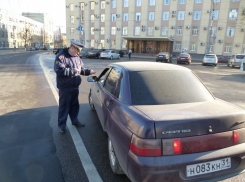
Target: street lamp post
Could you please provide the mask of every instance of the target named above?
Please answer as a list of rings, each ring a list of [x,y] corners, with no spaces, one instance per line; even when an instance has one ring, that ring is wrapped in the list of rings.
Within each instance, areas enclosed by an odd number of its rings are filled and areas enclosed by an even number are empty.
[[[210,51],[210,45],[212,33],[212,26],[213,22],[214,8],[214,1],[212,0],[211,1],[213,4],[213,11],[211,11],[211,23],[209,33],[209,37],[208,48],[207,53],[211,52]]]

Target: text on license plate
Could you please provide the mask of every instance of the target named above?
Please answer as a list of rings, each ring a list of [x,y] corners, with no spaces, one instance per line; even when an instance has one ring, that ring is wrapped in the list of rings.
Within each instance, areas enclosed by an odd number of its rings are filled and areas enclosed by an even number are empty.
[[[160,56],[158,57],[162,57],[164,56]]]
[[[192,165],[188,165],[186,168],[187,177],[189,177],[204,174],[210,173],[227,169],[231,168],[231,159],[229,158],[224,158],[226,159],[222,159],[209,162],[201,163]]]

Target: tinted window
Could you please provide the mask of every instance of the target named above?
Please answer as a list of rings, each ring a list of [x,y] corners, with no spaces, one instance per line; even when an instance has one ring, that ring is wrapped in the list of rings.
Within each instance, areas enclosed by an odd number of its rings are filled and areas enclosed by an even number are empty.
[[[215,58],[215,55],[207,55],[204,57],[209,58]]]
[[[188,54],[181,54],[178,56],[183,57],[188,57]]]
[[[165,55],[168,53],[161,52],[158,54]]]
[[[112,94],[115,94],[115,90],[118,83],[118,80],[120,76],[120,70],[116,68],[113,68],[110,73],[107,79],[106,80],[104,88],[109,92]]]
[[[155,71],[151,71],[129,72],[130,80],[131,97],[133,105],[154,105],[186,103],[196,102],[200,102],[213,100],[213,97],[205,87],[193,73],[189,71],[159,71],[153,70]]]
[[[98,82],[102,84],[103,86],[105,82],[105,78],[106,79],[109,72],[110,68],[106,68],[101,74],[99,77],[99,81]]]
[[[236,58],[239,59],[244,59],[245,55],[237,55]]]

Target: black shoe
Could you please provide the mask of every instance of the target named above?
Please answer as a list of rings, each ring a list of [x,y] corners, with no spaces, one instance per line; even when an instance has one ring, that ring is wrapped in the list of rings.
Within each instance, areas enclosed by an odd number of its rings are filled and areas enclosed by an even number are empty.
[[[79,122],[78,121],[75,125],[74,123],[74,126],[79,127],[84,127],[85,125]]]
[[[59,129],[61,133],[65,133],[66,131],[65,127],[64,129],[59,128],[61,129]]]

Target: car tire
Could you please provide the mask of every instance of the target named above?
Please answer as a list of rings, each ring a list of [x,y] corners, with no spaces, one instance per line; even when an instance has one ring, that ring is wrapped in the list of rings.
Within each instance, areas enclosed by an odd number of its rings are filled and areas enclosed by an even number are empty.
[[[235,66],[234,67],[233,63],[230,64],[233,69]]]
[[[215,68],[217,65],[218,64],[214,64]]]
[[[124,174],[123,170],[122,170],[118,160],[115,153],[112,143],[112,142],[108,136],[108,146],[109,158],[110,164],[112,171],[116,174]]]
[[[91,110],[95,111],[95,108],[93,103],[91,94],[91,90],[90,90],[88,98],[89,103]]]
[[[110,59],[112,60],[113,58],[111,55]]]
[[[204,62],[203,64],[202,62],[202,66],[205,66]]]
[[[119,54],[118,59],[120,59],[120,55]]]

